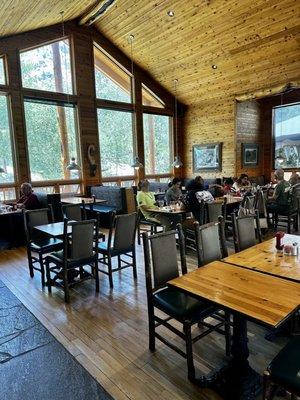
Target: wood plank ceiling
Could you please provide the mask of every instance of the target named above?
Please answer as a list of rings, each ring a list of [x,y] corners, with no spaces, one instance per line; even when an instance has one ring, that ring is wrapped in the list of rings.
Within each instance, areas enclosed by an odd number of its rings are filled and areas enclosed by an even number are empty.
[[[119,0],[96,24],[97,28],[129,55],[129,46],[126,38],[131,34],[135,35],[134,48],[134,58],[136,62],[150,72],[151,75],[174,94],[174,78],[179,79],[178,90],[179,99],[188,105],[231,97],[299,79],[300,75],[300,0],[190,0],[186,1],[176,0]],[[171,10],[176,14],[171,18],[166,13]],[[211,65],[216,65],[218,69],[213,69]]]
[[[300,0],[294,0],[157,0],[118,0],[96,23],[97,28],[128,55],[131,55],[127,37],[134,33],[134,58],[137,63],[148,71],[159,82],[174,94],[174,78],[179,79],[178,90],[179,99],[187,105],[195,105],[204,101],[212,101],[245,93],[300,79]],[[77,18],[98,1],[91,0],[2,0],[0,12],[0,36],[23,32],[62,21],[60,13],[63,9],[65,20]],[[171,10],[175,13],[173,18],[166,14]],[[218,69],[213,69],[211,65],[216,65]]]
[[[76,18],[80,16],[97,2],[97,0],[1,0],[0,15],[0,37],[14,34],[52,25],[61,22],[62,17],[60,13],[64,11],[64,19],[68,20]]]

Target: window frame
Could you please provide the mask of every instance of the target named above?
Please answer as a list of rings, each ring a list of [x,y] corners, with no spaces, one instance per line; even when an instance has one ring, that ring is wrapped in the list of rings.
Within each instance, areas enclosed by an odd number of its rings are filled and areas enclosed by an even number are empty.
[[[170,170],[169,172],[153,174],[147,174],[146,171],[146,167],[145,170],[145,178],[153,179],[158,178],[165,178],[170,177],[174,175],[173,172],[172,164],[174,157],[174,116],[169,114],[170,113],[163,112],[157,113],[156,110],[166,111],[164,109],[145,106],[143,108],[142,114],[144,119],[144,114],[148,114],[160,116],[165,116],[169,118],[169,148],[170,154]],[[145,139],[145,133],[143,128],[143,136]],[[144,142],[144,150],[145,148],[145,140]]]
[[[19,49],[19,55],[20,75],[21,91],[30,94],[36,93],[36,97],[43,94],[47,96],[56,95],[60,96],[73,97],[73,98],[77,95],[76,88],[76,80],[74,62],[74,50],[73,39],[71,35],[65,35],[52,40],[37,44],[37,45]],[[66,40],[69,42],[70,56],[71,83],[72,93],[66,93],[54,91],[49,91],[41,89],[34,88],[30,88],[23,86],[22,72],[21,59],[21,54],[30,51],[46,46],[50,45],[57,42],[64,41]]]
[[[30,176],[30,181],[33,186],[53,186],[65,184],[79,184],[82,191],[82,185],[83,181],[82,170],[83,164],[82,159],[80,137],[79,131],[80,132],[77,103],[69,101],[70,102],[64,101],[48,100],[24,95],[22,101],[23,105],[24,125],[24,131],[26,139],[26,145],[27,157],[28,169]],[[25,106],[26,100],[39,103],[46,105],[61,106],[68,104],[73,108],[74,112],[74,120],[75,136],[77,151],[77,156],[76,163],[80,166],[81,170],[79,172],[79,178],[73,180],[71,179],[62,179],[35,181],[32,180],[31,175],[31,171],[29,151],[28,141],[28,137],[26,121],[25,112]]]
[[[272,147],[271,145],[272,151],[272,170],[274,171],[276,170],[275,163],[275,152],[276,146],[275,127],[275,109],[277,109],[294,105],[300,105],[300,101],[296,101],[296,102],[289,103],[276,105],[272,107],[272,136],[271,134],[272,142]],[[300,168],[300,165],[299,167],[287,168],[279,167],[286,172],[298,172]]]

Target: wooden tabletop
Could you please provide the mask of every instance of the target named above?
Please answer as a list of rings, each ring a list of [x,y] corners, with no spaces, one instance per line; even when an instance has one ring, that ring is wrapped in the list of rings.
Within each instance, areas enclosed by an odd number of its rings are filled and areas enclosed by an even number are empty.
[[[168,282],[169,285],[179,288],[202,299],[206,299],[221,307],[224,307],[234,312],[238,312],[248,318],[267,325],[271,327],[277,327],[287,319],[293,312],[297,310],[300,304],[300,285],[297,283],[243,268],[239,268],[221,261],[215,261],[194,271],[172,280]]]
[[[64,230],[64,222],[57,222],[55,223],[48,224],[37,226],[36,225],[34,229],[35,229],[44,233],[52,237],[58,237],[63,236]],[[71,233],[71,226],[68,226],[68,233]]]
[[[239,203],[243,201],[243,197],[237,196],[229,196],[231,197],[227,197],[227,201],[226,204],[230,204]],[[225,196],[221,197],[219,197],[215,198],[215,202],[218,203],[223,203],[225,198]]]
[[[268,274],[291,280],[300,281],[300,256],[295,256],[285,255],[281,252],[278,252],[275,247],[275,237],[235,254],[226,257],[223,261],[233,264],[237,266],[259,271]],[[291,244],[297,241],[300,251],[300,236],[285,234],[283,241],[284,244]]]
[[[61,200],[62,203],[73,204],[81,204],[83,200],[86,204],[100,203],[104,203],[107,201],[102,199],[97,199],[85,197],[62,197]]]

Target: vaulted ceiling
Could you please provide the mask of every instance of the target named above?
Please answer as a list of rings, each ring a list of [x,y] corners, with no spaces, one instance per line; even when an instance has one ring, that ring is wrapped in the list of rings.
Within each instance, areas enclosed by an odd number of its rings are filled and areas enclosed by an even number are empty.
[[[98,29],[130,57],[128,37],[131,33],[135,36],[133,46],[134,60],[151,74],[161,84],[174,93],[174,78],[178,79],[178,93],[180,100],[188,105],[230,97],[263,89],[293,81],[300,81],[300,0],[151,0],[116,0],[114,5],[94,24]],[[2,0],[0,12],[0,36],[25,31],[59,22],[61,18],[60,11],[64,10],[65,20],[78,17],[87,9],[97,2],[86,0]],[[168,10],[174,12],[173,18],[167,15]]]

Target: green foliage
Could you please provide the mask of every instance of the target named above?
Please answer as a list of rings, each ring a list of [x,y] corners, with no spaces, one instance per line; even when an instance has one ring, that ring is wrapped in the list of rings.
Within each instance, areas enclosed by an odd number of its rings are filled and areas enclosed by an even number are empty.
[[[115,101],[130,103],[131,101],[131,97],[129,92],[124,90],[117,84],[103,73],[99,69],[95,67],[95,73],[96,93],[96,97],[100,99],[110,100]]]
[[[101,167],[103,176],[118,176],[133,175],[134,172],[131,166],[133,161],[133,142],[132,119],[132,113],[102,109],[98,109],[98,124],[100,144]]]
[[[169,173],[171,168],[170,157],[170,141],[169,118],[168,116],[145,114],[143,120],[144,132],[145,162],[145,168],[146,174],[150,174],[154,173],[156,174]],[[154,166],[151,165],[151,146],[150,139],[151,129],[154,136]]]
[[[0,173],[0,183],[14,182],[14,175],[12,153],[12,143],[11,139],[9,119],[8,112],[7,97],[1,94],[0,99],[0,167],[4,169],[6,173]]]

